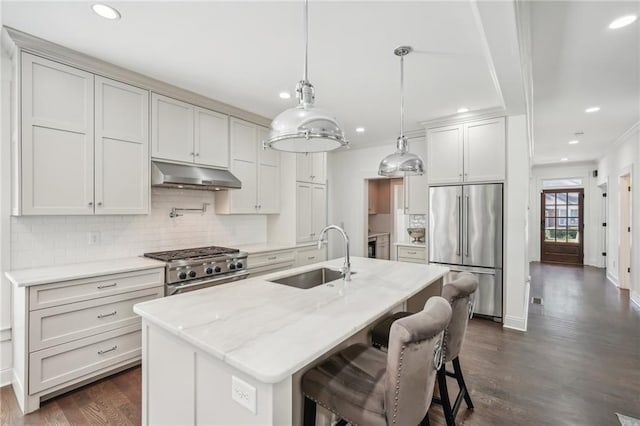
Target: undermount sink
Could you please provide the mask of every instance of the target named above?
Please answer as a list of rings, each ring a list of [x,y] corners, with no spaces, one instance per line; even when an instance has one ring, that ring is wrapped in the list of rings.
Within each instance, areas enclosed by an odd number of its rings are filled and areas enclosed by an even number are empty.
[[[344,274],[340,271],[327,268],[320,268],[284,277],[269,281],[271,282],[290,286],[302,289],[309,289],[324,284],[344,278]],[[351,272],[352,276],[356,272]]]

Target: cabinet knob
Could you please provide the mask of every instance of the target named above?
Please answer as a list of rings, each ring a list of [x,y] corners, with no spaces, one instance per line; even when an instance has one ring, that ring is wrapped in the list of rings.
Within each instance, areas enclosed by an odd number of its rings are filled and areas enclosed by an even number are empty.
[[[198,157],[199,157],[200,154],[199,153],[195,153],[195,156]]]
[[[258,209],[261,209],[261,205],[258,205]]]
[[[188,155],[193,156],[196,154],[194,152],[189,152],[191,153]]]
[[[88,205],[89,206],[93,206],[93,202],[89,202]]]
[[[102,202],[98,202],[97,205],[97,206],[101,206],[104,204]]]

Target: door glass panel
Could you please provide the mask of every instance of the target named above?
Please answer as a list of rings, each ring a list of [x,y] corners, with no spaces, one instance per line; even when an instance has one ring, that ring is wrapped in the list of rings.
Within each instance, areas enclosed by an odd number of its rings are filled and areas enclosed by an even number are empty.
[[[579,194],[577,193],[567,193],[568,203],[573,205],[577,205],[579,201]]]
[[[579,216],[579,206],[575,205],[577,206],[568,206],[568,215],[569,217],[578,218]]]
[[[567,228],[565,227],[557,227],[556,230],[556,241],[559,242],[566,242],[567,240]]]
[[[577,227],[573,228],[569,228],[568,231],[567,241],[571,243],[578,243],[580,242],[580,238],[579,231]]]
[[[556,193],[556,201],[558,205],[566,204],[567,200],[567,193]]]
[[[568,219],[568,226],[577,228],[579,224],[579,218],[577,217],[571,217],[569,218]]]
[[[567,225],[567,218],[563,217],[558,217],[557,219],[557,223],[558,227],[566,227]]]
[[[555,241],[555,229],[546,229],[545,232],[545,241],[551,242]]]
[[[555,226],[555,218],[546,218],[545,221],[545,226],[547,229],[556,227]]]
[[[552,208],[548,208],[548,205],[546,209],[545,207],[545,216],[548,217],[554,217],[555,215],[555,208],[551,207]]]
[[[555,203],[555,193],[546,193],[545,196],[545,204],[548,205],[554,205]]]

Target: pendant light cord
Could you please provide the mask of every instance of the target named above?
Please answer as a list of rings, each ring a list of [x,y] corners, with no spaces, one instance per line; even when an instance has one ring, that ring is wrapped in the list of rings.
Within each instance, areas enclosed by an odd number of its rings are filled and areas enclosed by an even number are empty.
[[[400,93],[401,97],[400,116],[400,138],[404,137],[404,65],[403,67],[404,61],[404,53],[400,58],[400,68],[401,72],[400,81]]]
[[[305,47],[304,70],[304,76],[303,80],[308,83],[308,45],[309,31],[308,4],[308,0],[305,0],[304,16],[305,40]]]

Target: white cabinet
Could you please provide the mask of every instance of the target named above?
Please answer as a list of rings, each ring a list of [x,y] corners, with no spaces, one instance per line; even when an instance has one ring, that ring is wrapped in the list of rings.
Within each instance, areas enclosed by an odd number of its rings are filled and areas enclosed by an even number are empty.
[[[427,172],[429,184],[440,184],[466,182],[500,181],[505,179],[505,148],[506,138],[504,117],[469,122],[450,126],[427,129],[428,150],[427,157]]]
[[[242,188],[238,190],[221,191],[216,193],[216,212],[220,214],[271,214],[278,213],[280,208],[280,153],[276,151],[262,148],[262,141],[266,136],[268,129],[233,117],[230,121],[231,151],[231,172],[242,182]]]
[[[297,242],[308,242],[316,239],[319,233],[326,225],[327,215],[326,186],[306,183],[302,182],[297,182],[297,190],[296,199],[297,209],[296,238]]]
[[[153,93],[152,98],[152,157],[155,158],[222,168],[229,168],[229,121],[228,116],[168,97]]]
[[[42,400],[139,363],[141,358],[141,319],[132,311],[135,304],[164,296],[164,267],[155,265],[150,268],[84,278],[55,281],[26,287],[13,284],[14,303],[13,310],[14,371],[16,397],[25,414],[38,409]]]
[[[427,180],[427,174],[422,175],[404,177],[404,192],[405,214],[428,214],[427,203],[427,189],[428,185]],[[423,160],[427,155],[427,149],[425,140],[421,138],[422,139],[415,139],[409,142],[409,151],[420,156]]]
[[[22,110],[21,173],[21,213],[26,215],[93,214],[94,164],[94,83],[92,74],[64,65],[25,53],[22,57],[22,84],[21,88]]]
[[[315,183],[324,184],[326,183],[326,153],[298,153],[296,159],[296,181]]]
[[[148,110],[148,92],[132,86],[102,77],[95,76],[95,85],[95,214],[146,214],[149,208],[149,191]]]
[[[426,258],[426,248],[423,246],[417,246],[415,247],[399,245],[397,247],[397,260],[401,262],[418,263],[423,264],[427,263]]]
[[[297,249],[296,257],[296,261],[293,267],[298,267],[316,263],[326,261],[326,246],[321,247],[323,248],[318,249],[316,245],[306,247],[301,247]]]
[[[376,238],[376,258],[379,259],[389,260],[390,256],[390,245],[389,234],[385,234],[383,235],[378,235]]]
[[[148,139],[148,92],[144,90],[32,55],[23,52],[21,92],[22,136],[20,145],[22,152],[17,165],[20,169],[20,205],[17,212],[27,215],[121,214],[146,214],[148,210],[149,188]]]
[[[263,252],[255,254],[249,254],[247,260],[247,269],[251,277],[252,277],[289,269],[294,266],[294,263],[296,259],[296,250],[292,248],[290,249],[278,250]]]

